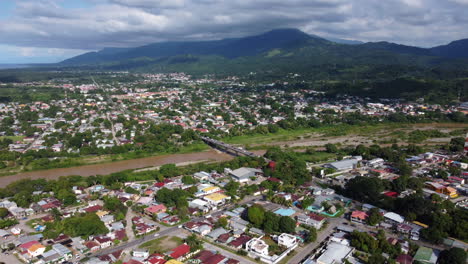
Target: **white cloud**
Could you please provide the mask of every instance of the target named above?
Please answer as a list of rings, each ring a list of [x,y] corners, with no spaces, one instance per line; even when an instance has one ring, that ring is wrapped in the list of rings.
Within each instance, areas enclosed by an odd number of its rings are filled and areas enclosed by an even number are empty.
[[[109,46],[121,47],[136,46],[158,41],[173,40],[216,39],[254,34],[277,28],[295,27],[320,36],[375,41],[383,40],[412,45],[429,46],[447,43],[452,40],[468,37],[468,33],[465,28],[467,21],[465,10],[459,6],[468,3],[468,0],[387,0],[383,1],[367,0],[185,0],[82,0],[95,4],[91,7],[67,9],[65,0],[19,0],[15,13],[6,20],[0,20],[0,43],[19,46],[66,49],[93,50]]]

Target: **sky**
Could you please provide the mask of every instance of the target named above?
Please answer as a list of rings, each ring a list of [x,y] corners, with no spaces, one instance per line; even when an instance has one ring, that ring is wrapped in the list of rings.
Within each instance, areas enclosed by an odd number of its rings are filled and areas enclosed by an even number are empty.
[[[248,36],[279,28],[297,28],[305,32],[327,38],[338,38],[365,41],[387,41],[414,46],[429,47],[445,44],[458,39],[468,38],[468,0],[0,0],[0,63],[42,63],[57,62],[86,52],[98,50],[107,47],[133,47],[155,42],[166,41],[204,40]]]

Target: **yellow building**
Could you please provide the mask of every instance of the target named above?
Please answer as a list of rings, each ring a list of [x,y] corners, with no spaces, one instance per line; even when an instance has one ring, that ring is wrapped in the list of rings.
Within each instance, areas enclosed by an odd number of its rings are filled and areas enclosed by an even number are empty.
[[[96,214],[99,218],[103,218],[102,217],[109,214],[109,212],[107,211],[99,210],[101,211],[97,211]]]
[[[442,193],[447,195],[451,197],[452,198],[457,198],[458,196],[457,190],[451,187],[447,187],[443,189]]]
[[[183,263],[174,259],[172,259],[168,261],[167,260],[166,264],[183,264]]]
[[[219,204],[224,202],[228,199],[230,199],[230,197],[220,193],[212,193],[214,194],[207,195],[203,198],[207,201],[212,204]]]
[[[220,188],[216,186],[212,186],[202,189],[203,192],[207,194],[209,194],[220,191]]]

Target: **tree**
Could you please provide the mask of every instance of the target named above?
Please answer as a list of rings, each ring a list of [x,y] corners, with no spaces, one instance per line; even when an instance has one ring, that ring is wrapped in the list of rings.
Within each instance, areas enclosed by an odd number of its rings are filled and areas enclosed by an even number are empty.
[[[0,218],[3,219],[7,216],[8,216],[9,212],[6,208],[0,208]]]
[[[63,226],[63,233],[73,237],[80,236],[87,237],[93,235],[105,234],[109,232],[109,231],[104,224],[95,213],[90,213],[82,216],[77,216],[69,218],[64,219],[61,223]]]
[[[467,255],[466,251],[460,248],[456,247],[453,247],[448,250],[445,250],[441,252],[438,262],[440,264],[464,264],[466,263]]]
[[[380,179],[372,177],[363,177],[359,176],[350,180],[346,185],[346,193],[351,197],[357,200],[365,202],[373,202],[378,201],[381,193],[384,189],[383,183]]]
[[[308,197],[304,198],[301,202],[301,206],[303,210],[304,208],[304,210],[313,204],[315,200],[313,197]]]
[[[338,151],[338,149],[336,145],[329,143],[325,145],[326,152],[331,153],[337,153]]]
[[[279,216],[271,212],[266,212],[265,215],[265,220],[263,224],[263,230],[267,233],[271,233],[278,232],[279,230]]]
[[[296,223],[291,217],[285,216],[281,216],[279,220],[279,227],[281,232],[288,233],[294,233],[296,227]]]
[[[309,231],[307,237],[306,242],[315,242],[317,238],[317,231],[315,227],[309,227],[308,230]]]
[[[228,219],[225,217],[220,217],[217,222],[216,225],[217,227],[221,227],[226,228],[228,224]]]
[[[254,205],[250,207],[249,206],[247,213],[248,220],[255,226],[258,228],[260,228],[264,222],[265,218],[265,211],[263,207],[259,205]]]
[[[225,192],[231,196],[233,196],[237,194],[240,186],[240,184],[239,182],[231,181],[224,186],[224,189],[227,191]]]
[[[198,239],[198,237],[194,234],[193,234],[189,236],[185,239],[185,241],[190,247],[190,251],[193,252],[202,248],[202,240]]]
[[[182,183],[189,185],[194,184],[197,182],[192,176],[191,176],[186,175],[182,177]]]
[[[369,212],[369,215],[367,219],[367,223],[372,226],[374,226],[380,223],[384,219],[380,212],[378,208],[371,208]]]
[[[177,214],[180,219],[185,219],[189,213],[188,207],[186,206],[182,206],[180,207],[176,207],[178,208],[177,210]]]
[[[372,264],[385,264],[386,262],[385,256],[384,258],[381,254],[374,254],[370,256],[367,262],[367,263]]]

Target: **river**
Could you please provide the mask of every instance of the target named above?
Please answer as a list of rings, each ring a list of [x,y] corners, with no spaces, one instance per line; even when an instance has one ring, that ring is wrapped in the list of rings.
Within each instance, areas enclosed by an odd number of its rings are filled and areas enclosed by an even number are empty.
[[[96,164],[65,168],[61,168],[28,172],[21,173],[14,175],[0,177],[0,187],[4,187],[10,183],[22,179],[35,179],[44,178],[50,180],[57,179],[61,176],[79,175],[85,177],[95,175],[105,175],[126,170],[143,168],[148,167],[160,166],[166,164],[174,164],[183,163],[185,164],[206,161],[221,162],[233,159],[233,156],[211,149],[208,151],[184,154],[177,154],[163,155],[143,158],[119,161],[108,163]]]

